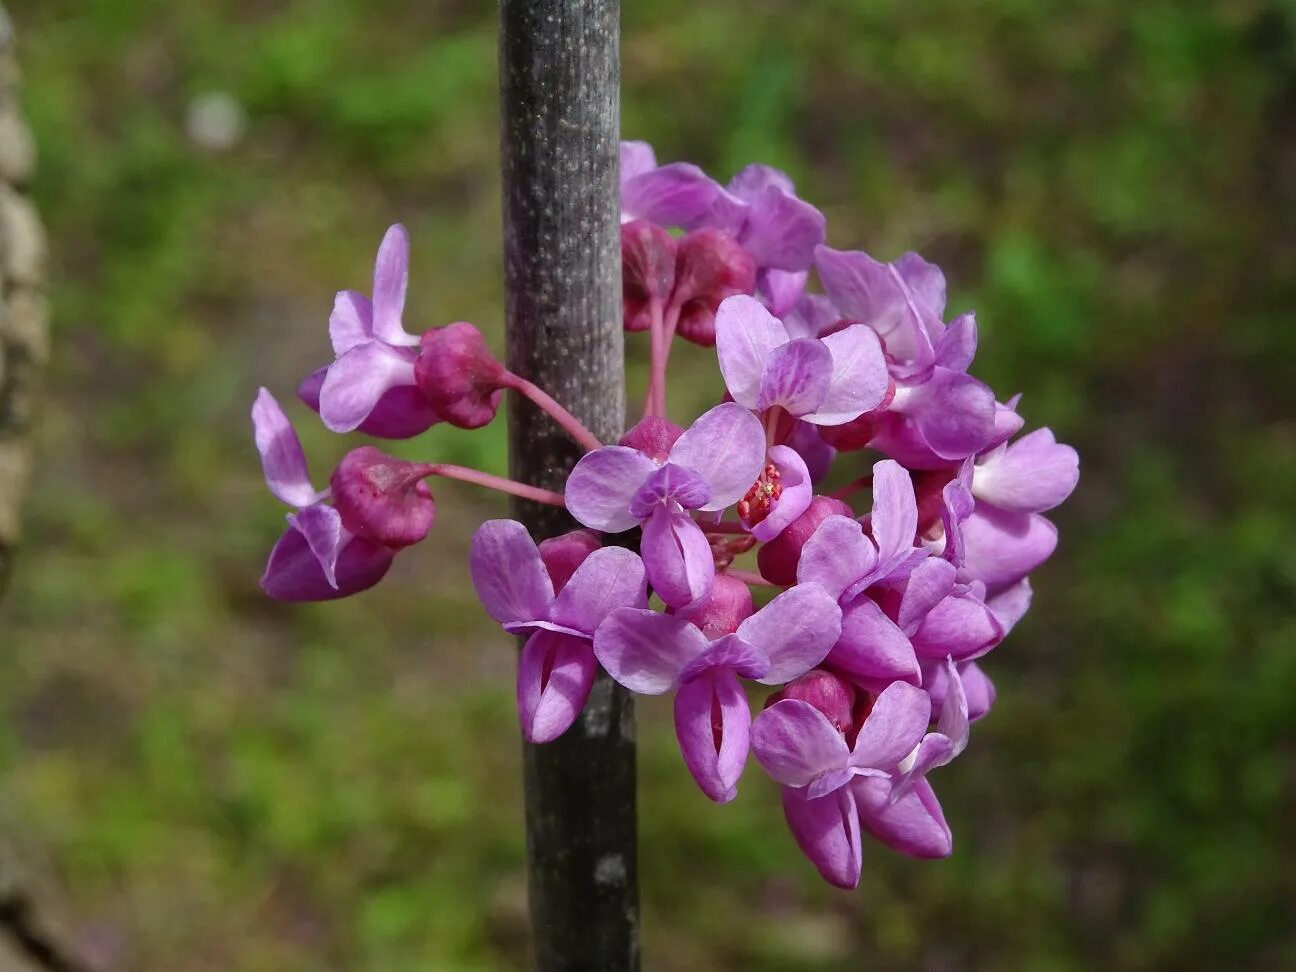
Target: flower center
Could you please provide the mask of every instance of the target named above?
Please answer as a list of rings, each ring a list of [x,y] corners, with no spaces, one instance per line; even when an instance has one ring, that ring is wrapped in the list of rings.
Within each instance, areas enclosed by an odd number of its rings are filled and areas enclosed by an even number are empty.
[[[773,462],[767,464],[761,474],[737,505],[737,511],[741,519],[750,526],[758,524],[768,517],[782,492],[780,472]]]

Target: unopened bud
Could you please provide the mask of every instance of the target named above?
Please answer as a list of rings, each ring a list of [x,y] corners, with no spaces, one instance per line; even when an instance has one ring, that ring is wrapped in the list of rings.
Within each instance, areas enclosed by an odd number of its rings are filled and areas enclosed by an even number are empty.
[[[752,596],[746,583],[728,574],[720,573],[716,575],[710,594],[689,607],[669,612],[693,622],[708,638],[714,640],[735,632],[741,623],[755,611]]]
[[[541,541],[538,546],[540,554],[551,579],[555,592],[561,590],[580,566],[590,554],[601,547],[601,542],[597,533],[587,529],[578,529],[559,536]]]
[[[683,429],[663,418],[656,416],[645,416],[620,439],[619,445],[635,449],[654,461],[665,462],[673,446],[683,433]]]
[[[756,264],[754,258],[728,234],[714,229],[701,229],[690,233],[679,240],[672,302],[679,310],[677,333],[689,341],[706,346],[715,345],[715,312],[721,302],[728,297],[740,294],[753,294],[756,281]]]
[[[783,586],[794,585],[797,580],[797,569],[803,547],[824,520],[833,515],[854,516],[851,508],[843,501],[828,496],[814,496],[806,511],[760,549],[757,556],[758,566],[762,576],[773,583]]]
[[[632,331],[646,330],[651,326],[653,301],[663,309],[669,301],[675,284],[677,243],[675,239],[661,227],[646,220],[635,220],[621,226],[623,302],[625,329]]]
[[[432,494],[423,479],[428,473],[428,466],[393,458],[370,445],[350,451],[334,471],[330,480],[333,503],[347,529],[364,538],[391,548],[400,548],[421,541],[428,533],[435,518],[435,505]]]
[[[415,379],[419,388],[442,418],[459,428],[472,429],[481,427],[493,420],[498,409],[503,389],[508,384],[508,372],[487,347],[481,332],[472,324],[460,322],[429,330],[422,337],[422,350],[415,364]]]
[[[840,676],[824,669],[813,669],[785,686],[778,692],[770,696],[765,703],[766,708],[777,702],[791,699],[808,703],[818,709],[844,735],[852,729],[857,699],[855,685]]]

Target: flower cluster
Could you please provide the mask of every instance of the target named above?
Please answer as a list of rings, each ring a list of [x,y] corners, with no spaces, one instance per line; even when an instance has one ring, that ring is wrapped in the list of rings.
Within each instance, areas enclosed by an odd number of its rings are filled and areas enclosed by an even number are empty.
[[[537,544],[520,522],[489,520],[473,536],[469,568],[482,605],[505,630],[525,637],[516,681],[523,735],[534,744],[554,740],[579,719],[599,667],[633,693],[673,695],[675,727],[684,763],[707,798],[730,802],[751,756],[778,783],[791,835],[827,881],[849,889],[860,880],[862,832],[917,858],[949,855],[953,840],[927,775],[964,751],[972,723],[990,711],[995,690],[979,663],[1024,615],[1032,598],[1028,574],[1054,552],[1057,531],[1042,514],[1066,499],[1078,481],[1078,455],[1045,428],[1023,435],[1017,397],[1004,402],[968,372],[978,341],[972,313],[945,320],[945,279],[940,270],[912,252],[890,263],[825,246],[826,221],[781,172],[754,164],[723,186],[689,163],[658,165],[648,144],[626,143],[621,152],[624,325],[648,333],[651,373],[642,418],[617,444],[602,444],[546,392],[502,366],[474,326],[459,322],[411,336],[402,325],[409,249],[403,228],[392,227],[379,249],[372,296],[339,292],[329,326],[336,359],[305,380],[298,394],[333,431],[406,439],[440,421],[475,429],[494,419],[505,389],[525,396],[553,417],[586,451],[559,494],[463,467],[398,460],[366,445],[346,455],[322,491],[311,484],[301,446],[275,400],[263,389],[253,409],[256,441],[273,495],[295,508],[267,566],[262,587],[277,599],[317,600],[355,593],[380,581],[397,551],[426,537],[436,514],[428,479],[448,476],[565,508],[583,528]],[[667,364],[676,337],[715,349],[726,395],[684,429],[666,417]],[[754,719],[745,681],[773,689]]]

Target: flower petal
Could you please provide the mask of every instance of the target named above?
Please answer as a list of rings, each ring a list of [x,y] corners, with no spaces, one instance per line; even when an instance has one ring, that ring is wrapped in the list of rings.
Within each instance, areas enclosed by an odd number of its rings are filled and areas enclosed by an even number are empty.
[[[335,356],[339,356],[354,347],[372,339],[373,311],[369,298],[356,291],[344,290],[336,293],[334,306],[329,319],[329,333]]]
[[[834,514],[823,521],[803,547],[797,569],[797,581],[802,584],[811,583],[820,585],[832,596],[839,598],[845,590],[873,569],[877,560],[877,549],[864,533],[860,523],[849,517]]]
[[[315,502],[316,494],[310,482],[306,459],[300,442],[292,426],[276,400],[267,389],[262,386],[253,405],[252,416],[255,443],[260,455],[266,482],[272,494],[291,507],[304,508]]]
[[[588,639],[541,630],[531,635],[524,646],[519,660],[516,694],[520,720],[524,736],[528,742],[539,744],[549,742],[565,733],[579,716],[588,698],[597,668]]]
[[[736,675],[727,669],[713,669],[681,684],[673,702],[676,734],[685,763],[700,788],[711,800],[722,803],[731,801],[737,795],[737,783],[744,769],[750,746],[751,715],[749,704]]]
[[[655,153],[651,145],[644,141],[621,141],[619,155],[620,165],[620,179],[623,183],[637,176],[656,168],[656,160]]]
[[[680,674],[693,660],[708,650],[710,643],[698,628],[685,619],[644,609],[620,608],[611,613],[597,628],[594,638],[594,652],[601,665],[619,683],[635,693],[653,695],[662,694],[673,686]]]
[[[919,682],[920,668],[914,649],[904,632],[891,621],[874,601],[864,595],[849,603],[843,612],[841,637],[833,646],[828,658],[833,666],[855,677],[870,680]]]
[[[893,409],[911,417],[927,445],[937,456],[947,460],[961,460],[982,451],[995,435],[995,404],[993,391],[982,382],[964,373],[938,367],[933,369],[930,379],[922,384],[909,388],[907,396],[898,392],[892,404]]]
[[[589,453],[578,462],[568,478],[564,491],[564,497],[569,513],[585,526],[611,533],[623,532],[640,522],[630,511],[630,504],[641,486],[657,469],[656,464],[635,449],[623,446],[608,446]]]
[[[918,780],[907,794],[893,801],[888,781],[879,778],[861,777],[854,781],[851,788],[858,808],[861,825],[874,837],[892,849],[915,858],[932,859],[947,857],[952,851],[952,835],[933,790],[927,780]]]
[[[842,787],[820,798],[810,799],[805,791],[784,786],[782,790],[782,804],[788,825],[799,847],[828,882],[842,889],[853,889],[858,885],[862,863],[859,816],[850,787]]]
[[[677,227],[687,230],[710,226],[732,233],[737,231],[745,217],[747,206],[731,195],[696,166],[688,163],[670,163],[621,181],[621,215],[647,220],[665,227]]]
[[[739,637],[761,649],[769,658],[772,667],[758,681],[770,685],[786,683],[812,669],[822,661],[840,635],[842,613],[834,598],[822,588],[812,584],[802,584],[781,593],[740,625],[737,632]]]
[[[760,393],[765,363],[774,349],[788,342],[789,338],[783,324],[769,313],[759,301],[747,295],[736,295],[725,299],[716,311],[716,346],[721,371],[727,387],[735,402],[747,408],[755,408]]]
[[[935,344],[935,357],[937,365],[958,372],[965,372],[974,358],[977,346],[977,331],[975,315],[969,312],[959,316],[944,329]]]
[[[583,632],[591,637],[599,625],[613,610],[624,607],[647,608],[646,575],[642,559],[632,551],[619,547],[604,547],[590,553],[575,571],[568,582],[559,592],[550,610],[550,621]]]
[[[715,574],[714,561],[709,542],[699,526],[684,512],[661,504],[644,524],[641,545],[641,552],[651,587],[669,606],[678,608],[686,606],[705,596],[711,589]]]
[[[975,496],[995,507],[1014,512],[1042,512],[1060,504],[1072,493],[1079,479],[1079,458],[1074,448],[1057,443],[1050,428],[1041,428],[1008,445],[1005,449],[996,451],[975,466],[972,487]]]
[[[949,561],[937,558],[929,558],[916,567],[906,583],[900,601],[896,622],[902,631],[911,634],[926,615],[952,591],[955,581],[956,568]]]
[[[636,492],[630,503],[630,513],[640,522],[650,517],[656,508],[671,501],[688,510],[701,508],[711,498],[711,491],[707,482],[700,474],[685,466],[670,461],[653,472]]]
[[[813,487],[809,471],[801,455],[787,445],[775,445],[768,450],[768,458],[778,470],[781,490],[767,516],[757,524],[749,527],[749,532],[762,543],[772,540],[807,510],[813,498]]]
[[[985,653],[1002,640],[1004,631],[993,611],[970,590],[956,590],[938,603],[923,619],[911,639],[916,653],[926,657],[952,656],[957,661],[964,661]]]
[[[959,574],[960,579],[973,579],[983,581],[991,595],[997,594],[1018,581],[1046,560],[1057,546],[1057,528],[1041,515],[1002,511],[979,502],[976,509],[963,523],[962,529],[965,546],[965,563]]]
[[[761,266],[788,271],[805,271],[813,263],[815,247],[824,242],[826,219],[818,209],[795,196],[789,188],[771,182],[743,196],[731,186],[731,191],[750,204],[746,221],[738,239]],[[735,184],[744,178],[744,172],[735,177]]]
[[[525,527],[517,521],[497,519],[484,522],[477,530],[472,540],[469,560],[471,577],[479,598],[488,613],[496,622],[518,624],[546,618],[554,598],[552,583],[536,545]]]
[[[295,527],[290,527],[281,537],[272,550],[260,583],[266,594],[277,600],[288,602],[314,602],[331,600],[351,595],[372,587],[386,574],[393,560],[393,552],[360,537],[353,537],[343,545],[334,565],[335,588],[326,577],[318,557],[312,550],[303,534]]]
[[[327,428],[342,433],[356,430],[373,411],[381,398],[390,390],[401,386],[414,385],[414,366],[412,360],[398,350],[374,340],[354,347],[339,357],[329,368],[320,390],[320,416]]]
[[[845,424],[878,407],[887,395],[890,379],[881,344],[876,332],[862,324],[855,324],[826,336],[820,341],[830,352],[832,359],[832,372],[827,394],[815,411],[804,416],[805,420],[818,425],[831,426]]]
[[[873,466],[873,500],[870,521],[871,532],[878,548],[878,561],[880,566],[907,557],[914,547],[917,530],[917,508],[913,482],[908,472],[893,460],[881,460]]]
[[[1005,638],[1027,612],[1032,601],[1033,593],[1028,577],[1021,580],[994,596],[987,599],[986,604],[993,611],[1003,630]]]
[[[704,413],[676,441],[669,452],[669,461],[691,469],[704,478],[711,490],[710,500],[698,509],[705,511],[723,510],[738,501],[750,488],[765,466],[765,436],[759,420],[742,406],[734,403],[722,403]]]
[[[805,787],[822,774],[846,768],[850,761],[850,751],[843,736],[818,709],[806,702],[786,698],[763,710],[756,718],[752,727],[752,747],[759,764],[774,780],[786,786]]]
[[[320,503],[305,508],[295,514],[289,514],[287,518],[290,525],[300,532],[318,561],[326,579],[332,587],[337,588],[336,568],[341,549],[350,538],[342,523],[341,517],[335,508]]]
[[[779,405],[796,418],[817,410],[827,397],[832,374],[833,357],[821,340],[804,338],[790,341],[772,350],[767,356],[755,407],[758,412]]]
[[[850,758],[850,765],[858,767],[869,767],[886,770],[893,769],[910,754],[922,739],[930,719],[930,701],[925,691],[903,682],[894,682],[878,695],[860,731]]]
[[[377,339],[391,345],[417,346],[420,338],[405,333],[402,322],[409,272],[409,237],[402,224],[393,224],[387,231],[380,246],[375,263],[373,285],[373,334]]]
[[[706,652],[696,658],[681,672],[679,677],[682,684],[700,676],[709,671],[728,670],[741,677],[752,679],[762,679],[770,669],[770,660],[760,648],[733,634],[727,634],[711,642]]]

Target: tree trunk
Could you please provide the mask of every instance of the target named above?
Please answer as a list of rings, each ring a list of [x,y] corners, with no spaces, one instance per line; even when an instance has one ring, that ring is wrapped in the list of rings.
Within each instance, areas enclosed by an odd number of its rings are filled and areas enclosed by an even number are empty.
[[[508,367],[548,391],[604,441],[616,441],[622,431],[625,405],[619,234],[619,14],[617,0],[501,0],[500,68]],[[560,740],[541,746],[524,745],[529,891],[536,967],[542,971],[628,972],[638,968],[634,718],[630,695],[600,672],[582,717]],[[583,450],[526,400],[513,396],[510,411],[510,464],[513,478],[558,490]],[[539,539],[576,526],[563,510],[517,501],[514,512]]]

